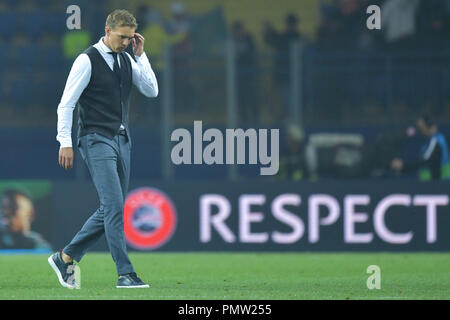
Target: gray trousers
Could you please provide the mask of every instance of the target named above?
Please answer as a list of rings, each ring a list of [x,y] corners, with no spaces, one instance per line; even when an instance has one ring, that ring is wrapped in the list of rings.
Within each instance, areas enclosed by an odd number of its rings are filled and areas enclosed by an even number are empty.
[[[124,202],[128,188],[130,172],[130,143],[127,137],[122,135],[117,135],[111,140],[96,133],[92,133],[80,138],[78,144],[81,155],[88,167],[99,197],[100,206],[89,218],[72,240],[62,251],[79,262],[88,249],[105,233],[110,252],[115,263],[118,275],[134,272],[133,266],[128,258],[124,233]]]

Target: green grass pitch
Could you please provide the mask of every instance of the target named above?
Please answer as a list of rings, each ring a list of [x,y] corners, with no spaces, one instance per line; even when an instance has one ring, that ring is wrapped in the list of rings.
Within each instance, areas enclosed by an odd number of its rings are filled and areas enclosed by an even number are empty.
[[[327,300],[364,299],[450,299],[450,253],[130,253],[130,257],[139,276],[152,286],[148,289],[115,289],[117,278],[113,261],[109,253],[88,253],[79,264],[81,271],[81,290],[72,290],[61,287],[55,274],[48,264],[46,255],[0,255],[0,299],[131,299],[174,300],[183,299],[187,300],[272,299],[323,299]],[[369,265],[378,265],[381,270],[381,288],[369,290],[365,284],[370,274],[366,273]]]

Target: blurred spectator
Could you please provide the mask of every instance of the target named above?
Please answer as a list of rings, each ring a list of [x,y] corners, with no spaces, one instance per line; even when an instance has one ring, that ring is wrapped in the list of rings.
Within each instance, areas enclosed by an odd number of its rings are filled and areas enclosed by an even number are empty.
[[[175,106],[180,111],[191,111],[195,108],[194,101],[194,87],[192,75],[193,73],[193,60],[192,62],[193,49],[192,40],[190,35],[191,23],[184,6],[181,2],[176,2],[171,5],[172,17],[167,25],[167,31],[169,35],[179,37],[173,46],[173,55],[174,88]]]
[[[340,19],[340,14],[339,9],[335,1],[328,1],[320,0],[321,17],[321,21],[318,28],[317,37],[317,42],[319,49],[326,51],[331,49],[335,50],[341,48],[343,48],[341,38],[344,33],[342,21]]]
[[[145,46],[145,50],[147,55],[151,60],[152,67],[158,80],[162,82],[165,59],[164,54],[165,46],[169,46],[182,40],[185,36],[183,33],[171,35],[166,31],[166,24],[161,12],[158,8],[145,5],[140,7],[139,11],[141,20],[138,20],[139,26],[140,29],[144,38],[148,40],[148,45]],[[141,120],[148,121],[148,117],[144,117],[141,115],[150,114],[151,119],[157,118],[160,111],[161,95],[151,101],[157,108],[148,108],[148,99],[140,94],[134,95],[140,112],[136,113],[136,120]]]
[[[151,44],[146,47],[146,54],[152,58],[152,66],[155,72],[160,72],[163,70],[164,62],[163,56],[164,52],[164,46],[176,43],[184,39],[185,35],[184,33],[180,33],[172,35],[167,32],[165,28],[165,22],[160,11],[156,8],[149,6],[145,6],[146,9],[141,8],[145,14],[141,14],[141,19],[143,19],[142,34],[145,39],[151,39]]]
[[[315,151],[310,148],[306,143],[304,131],[299,126],[291,123],[287,128],[287,133],[284,148],[280,155],[280,163],[279,178],[286,180],[296,181],[306,179],[316,179],[315,169],[317,166],[315,162]]]
[[[402,51],[411,48],[414,43],[416,35],[416,16],[419,0],[386,0],[381,8],[381,18],[382,28],[387,49],[393,51]]]
[[[252,37],[244,25],[241,21],[236,21],[232,27],[232,34],[235,46],[236,60],[237,84],[237,95],[240,119],[241,117],[241,123],[246,125],[257,124],[259,119],[258,102],[256,99],[256,76],[257,66],[254,42]]]
[[[31,224],[34,218],[35,214],[33,203],[31,199],[24,193],[18,190],[9,189],[3,192],[1,200],[1,204],[2,220],[0,224],[0,248],[7,249],[51,249],[50,244],[38,233],[31,230]]]
[[[297,16],[293,14],[288,14],[285,18],[285,30],[281,32],[277,31],[269,21],[265,21],[263,24],[263,35],[265,42],[275,50],[274,69],[274,81],[281,91],[284,99],[285,116],[288,120],[293,114],[292,94],[290,84],[290,73],[292,69],[290,56],[291,54],[291,47],[295,42],[300,43],[304,41],[299,28],[299,20]]]
[[[450,17],[449,10],[450,8],[448,7],[450,3],[442,0],[422,0],[420,3],[417,15],[417,31],[420,48],[430,51],[431,50],[443,50],[445,42],[445,40],[449,39],[450,29],[450,25],[449,21]]]
[[[136,14],[136,19],[139,25],[139,29],[144,30],[147,26],[148,22],[152,20],[152,16],[156,10],[153,7],[146,4],[142,4],[137,7]]]
[[[366,23],[366,9],[368,5],[367,0],[336,0],[332,1],[320,0],[321,21],[318,30],[318,37],[317,42],[318,48],[324,51],[333,50],[348,50],[363,49],[365,50],[374,49],[376,45],[376,33],[372,30],[368,30],[364,27]],[[374,0],[369,4],[378,4],[379,0]]]
[[[402,171],[406,172],[421,169],[420,174],[420,180],[429,180],[450,179],[450,162],[448,150],[448,145],[445,136],[439,132],[437,124],[431,115],[427,113],[423,113],[417,120],[417,128],[428,140],[427,144],[422,149],[422,155],[418,161],[405,162],[399,158],[392,159],[391,165],[392,169],[398,172]]]
[[[171,8],[172,18],[168,24],[168,32],[171,34],[183,34],[188,35],[190,30],[191,24],[187,16],[184,5],[180,2],[172,3]]]
[[[358,0],[338,0],[340,18],[342,22],[342,27],[343,29],[341,41],[341,45],[348,50],[355,49],[360,45],[360,38],[366,28],[365,27],[366,13],[363,6],[364,1]]]

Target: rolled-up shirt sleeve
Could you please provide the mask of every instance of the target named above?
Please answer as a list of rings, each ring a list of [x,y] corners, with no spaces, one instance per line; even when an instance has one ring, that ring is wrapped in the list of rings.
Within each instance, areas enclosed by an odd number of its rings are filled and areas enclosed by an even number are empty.
[[[72,131],[73,111],[82,93],[89,83],[91,74],[91,63],[89,57],[83,53],[76,58],[73,64],[66,82],[62,97],[57,109],[58,120],[57,123],[57,141],[59,141],[61,148],[72,147],[72,139],[71,135]]]
[[[139,57],[137,55],[136,57],[137,62],[134,61],[128,53],[127,54],[130,59],[132,67],[132,73],[133,83],[139,90],[142,94],[148,97],[156,97],[159,91],[158,86],[157,79],[145,52]]]

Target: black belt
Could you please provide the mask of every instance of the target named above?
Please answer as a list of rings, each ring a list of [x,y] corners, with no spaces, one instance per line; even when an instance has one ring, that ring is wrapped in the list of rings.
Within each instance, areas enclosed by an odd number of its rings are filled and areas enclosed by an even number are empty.
[[[124,136],[126,136],[126,130],[124,129],[119,129],[119,130],[118,134]]]

